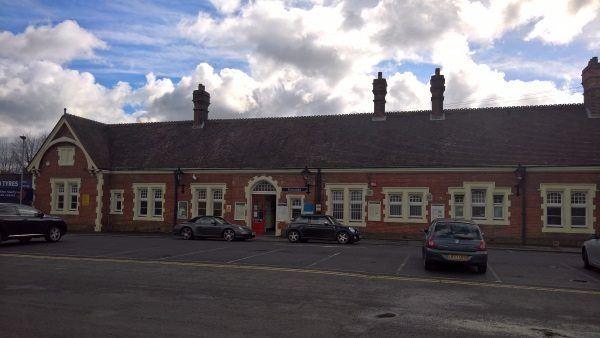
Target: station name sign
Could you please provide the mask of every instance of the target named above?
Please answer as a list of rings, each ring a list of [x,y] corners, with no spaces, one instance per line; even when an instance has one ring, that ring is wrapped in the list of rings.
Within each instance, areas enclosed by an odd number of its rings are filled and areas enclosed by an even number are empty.
[[[283,187],[282,190],[284,192],[306,192],[309,190],[305,187]]]

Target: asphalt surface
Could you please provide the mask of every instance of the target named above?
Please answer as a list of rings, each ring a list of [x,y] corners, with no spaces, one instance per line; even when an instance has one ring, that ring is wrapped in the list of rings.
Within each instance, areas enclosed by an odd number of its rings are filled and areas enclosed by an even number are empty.
[[[37,240],[25,245],[7,242],[0,244],[0,337],[58,336],[98,337],[185,336],[466,336],[533,336],[600,337],[600,271],[583,269],[580,256],[576,254],[506,250],[490,250],[488,272],[482,276],[473,269],[457,267],[441,267],[433,272],[423,270],[419,247],[365,241],[347,246],[324,242],[297,244],[274,240],[259,240],[230,243],[218,240],[185,241],[165,236],[75,235],[70,233],[59,243],[50,244]]]

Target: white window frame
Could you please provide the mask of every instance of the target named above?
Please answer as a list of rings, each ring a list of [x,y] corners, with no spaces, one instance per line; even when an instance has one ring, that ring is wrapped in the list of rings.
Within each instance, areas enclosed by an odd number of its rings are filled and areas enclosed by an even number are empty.
[[[300,213],[301,215],[304,207],[304,203],[305,195],[289,194],[286,197],[288,209],[288,215],[287,213],[288,218],[287,221],[290,222],[294,219],[292,219],[293,211],[294,209],[298,209],[298,207],[293,205],[293,200],[298,199],[300,200],[300,204],[299,209],[300,209]]]
[[[506,198],[505,194],[493,194],[492,197],[493,199],[492,204],[493,204],[491,212],[494,220],[503,220],[504,218],[505,206],[506,202]],[[501,208],[501,217],[496,217],[495,212],[497,208]],[[501,196],[502,198],[502,202],[498,204],[495,200],[495,196]]]
[[[226,203],[226,183],[219,183],[215,184],[209,183],[195,183],[190,185],[192,196],[191,202],[192,206],[192,217],[203,216],[198,214],[198,196],[197,191],[201,189],[206,189],[206,216],[213,216],[214,210],[214,202],[222,202],[222,213],[221,217],[225,216],[227,212],[225,207]],[[218,189],[222,189],[222,200],[215,200],[213,191]]]
[[[51,214],[74,215],[78,215],[79,211],[81,190],[81,178],[50,178],[51,188],[51,197],[50,201],[51,207]],[[64,197],[63,209],[58,209],[58,185],[63,183],[64,187],[64,191],[62,194]],[[76,196],[77,200],[77,207],[74,209],[71,208],[71,202],[72,196]],[[77,193],[73,193],[71,188],[74,185],[78,187]]]
[[[462,211],[461,215],[455,215],[454,215],[456,219],[464,219],[465,207],[465,197],[464,193],[455,193],[450,197],[452,198],[451,205],[453,205],[453,209],[454,213],[455,214],[458,209],[459,205],[461,207]],[[457,202],[456,200],[457,195],[463,196],[462,197],[462,202]]]
[[[564,184],[542,183],[539,190],[542,198],[542,202],[541,206],[542,212],[541,220],[543,225],[542,232],[553,233],[572,233],[591,234],[595,233],[595,227],[596,220],[595,213],[596,205],[593,203],[596,195],[596,184]],[[547,194],[554,191],[562,193],[561,214],[562,221],[560,226],[554,225],[547,224],[547,208],[553,206],[547,199]],[[586,211],[586,225],[582,226],[572,225],[572,207],[584,207]],[[573,193],[584,192],[586,195],[586,200],[584,204],[573,204],[571,198]]]
[[[58,165],[61,166],[73,166],[74,164],[75,147],[73,146],[62,146],[57,148],[58,154]]]
[[[450,210],[450,218],[457,219],[472,220],[479,224],[488,225],[510,225],[510,209],[511,203],[509,198],[512,194],[510,187],[497,187],[495,182],[463,182],[463,187],[451,187],[448,189]],[[472,218],[472,190],[485,190],[485,218]],[[501,204],[494,204],[494,195],[503,195],[503,206],[502,218],[494,218],[494,207]],[[455,217],[456,205],[462,205],[463,209],[463,213],[462,217]],[[463,195],[463,203],[457,204],[455,201],[455,195]]]
[[[386,198],[388,201],[387,208],[387,212],[388,218],[393,219],[391,218],[398,219],[402,219],[403,215],[404,215],[402,206],[404,201],[404,194],[401,192],[395,193],[397,192],[391,192],[387,194],[386,193]],[[393,215],[391,211],[392,210],[392,206],[399,206],[400,213],[398,214]],[[392,201],[391,195],[395,196],[399,196],[400,201]]]
[[[488,201],[487,194],[488,190],[487,189],[477,188],[473,188],[475,189],[471,189],[470,207],[471,215],[471,219],[474,220],[484,220],[488,218],[490,213],[489,210],[488,205],[489,199]],[[477,217],[473,215],[473,208],[476,208],[475,207],[479,208],[483,207],[484,211],[483,216],[477,216]],[[473,192],[476,192],[482,192],[483,201],[474,201],[474,196]]]
[[[384,197],[383,203],[384,205],[384,222],[393,223],[428,223],[427,219],[429,212],[427,207],[429,203],[428,199],[429,191],[429,187],[383,187],[382,190]],[[399,217],[391,215],[390,204],[394,204],[390,202],[390,195],[402,195],[401,210],[401,216]],[[421,216],[410,216],[410,205],[414,206],[418,205],[421,206]],[[421,195],[421,202],[410,202],[409,195]]]
[[[158,221],[164,221],[166,188],[166,184],[162,183],[134,183],[132,187],[134,199],[133,204],[133,220]],[[140,189],[147,189],[148,192],[146,200],[147,200],[147,215],[139,215],[139,208],[141,200],[139,193]],[[155,211],[155,203],[157,200],[155,197],[154,190],[160,190],[162,199],[158,199],[158,201],[162,202],[161,215],[157,216],[154,215]]]
[[[353,226],[364,227],[366,226],[366,218],[367,214],[366,209],[367,205],[366,196],[368,185],[366,184],[355,183],[343,184],[336,183],[332,184],[326,184],[325,188],[327,199],[327,207],[326,214],[333,217],[333,208],[332,191],[337,190],[343,191],[343,204],[344,208],[343,212],[344,216],[343,219],[339,219],[339,221]],[[358,220],[351,220],[351,199],[350,190],[362,190],[362,199],[361,218]]]
[[[124,190],[122,189],[113,189],[111,190],[110,191],[110,214],[123,214],[124,206]],[[116,207],[118,199],[116,197],[117,193],[121,195],[120,201],[121,203],[121,209],[119,210],[118,211]]]

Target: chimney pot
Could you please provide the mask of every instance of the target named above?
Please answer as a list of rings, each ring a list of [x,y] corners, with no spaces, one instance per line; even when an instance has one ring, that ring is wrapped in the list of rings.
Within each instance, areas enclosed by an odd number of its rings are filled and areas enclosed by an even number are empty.
[[[582,70],[582,81],[584,100],[584,105],[589,118],[600,118],[600,64],[597,56],[590,59],[587,66]]]
[[[430,120],[445,120],[445,114],[443,110],[443,105],[445,86],[445,76],[440,74],[440,68],[435,68],[435,75],[431,75],[430,86],[431,84],[430,90],[432,95],[431,99],[432,105],[432,110],[430,116]]]
[[[386,102],[385,97],[387,93],[387,83],[386,79],[382,77],[382,72],[378,72],[378,77],[373,80],[373,89],[372,91],[374,95],[374,114],[372,118],[373,121],[386,121],[385,110],[385,104]]]
[[[203,128],[206,124],[208,120],[208,108],[210,104],[210,93],[206,92],[204,84],[199,84],[198,89],[193,91],[194,119],[193,128]]]

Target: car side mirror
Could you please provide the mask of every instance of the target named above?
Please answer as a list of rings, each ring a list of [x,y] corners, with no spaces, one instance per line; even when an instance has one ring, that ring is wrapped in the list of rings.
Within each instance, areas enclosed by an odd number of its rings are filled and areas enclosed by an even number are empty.
[[[484,232],[481,232],[481,235],[482,237],[486,235],[485,234]]]
[[[428,232],[428,229],[423,229],[423,232],[426,234],[428,234],[429,230]]]
[[[36,212],[36,217],[43,218],[44,214],[43,212],[38,212],[37,214]]]

